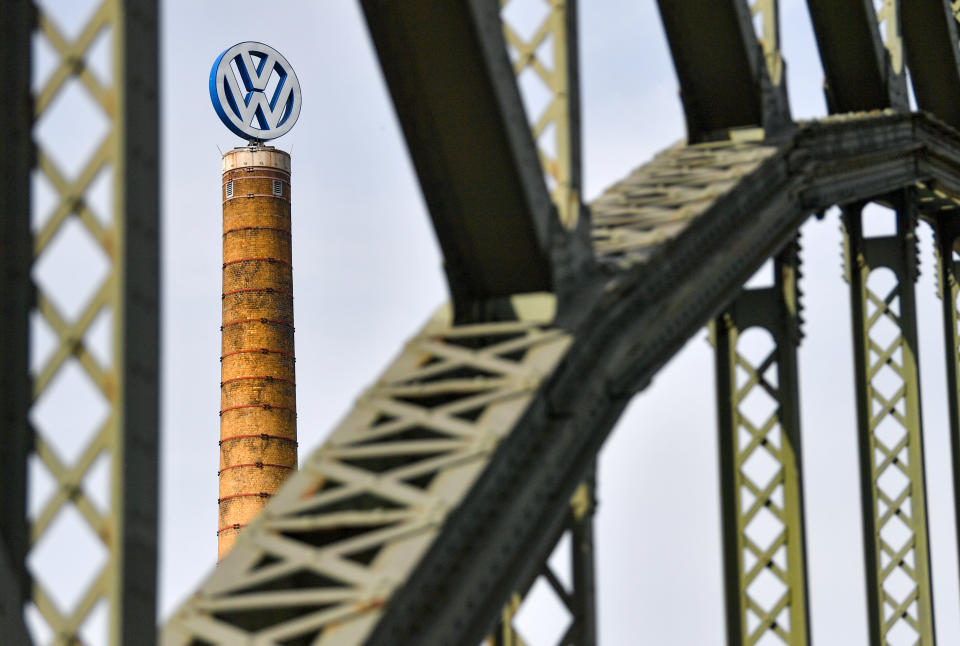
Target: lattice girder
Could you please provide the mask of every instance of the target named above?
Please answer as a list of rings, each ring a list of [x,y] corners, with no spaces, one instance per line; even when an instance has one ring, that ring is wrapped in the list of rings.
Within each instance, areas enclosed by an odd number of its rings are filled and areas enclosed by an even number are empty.
[[[801,465],[797,349],[800,340],[799,245],[794,241],[773,260],[774,285],[744,290],[724,314],[713,323],[712,334],[716,346],[722,512],[723,516],[728,638],[730,644],[772,643],[805,646],[809,643]]]
[[[545,0],[546,8],[542,21],[530,37],[525,40],[502,12],[504,35],[514,63],[514,71],[518,79],[530,69],[550,92],[551,96],[540,114],[528,114],[543,170],[555,205],[562,223],[569,229],[576,227],[580,209],[580,159],[577,57],[575,24],[577,19],[576,0]],[[501,11],[512,3],[521,4],[526,0],[500,0]],[[552,133],[553,143],[545,141]],[[544,55],[540,53],[543,48],[550,50]],[[544,0],[533,0],[541,4]]]
[[[779,10],[779,0],[752,0],[750,8],[757,33],[757,38],[763,52],[770,81],[775,86],[781,83],[783,76],[783,60],[780,48]]]
[[[447,516],[478,476],[490,454],[528,406],[538,385],[562,357],[570,336],[547,325],[547,319],[451,327],[449,308],[443,308],[410,343],[338,426],[325,444],[309,458],[238,540],[236,546],[190,604],[176,615],[163,640],[170,645],[190,643],[190,634],[216,644],[240,639],[267,644],[279,640],[302,639],[303,643],[334,644],[358,643],[377,621],[381,608],[432,542]],[[314,581],[295,590],[271,589],[297,580]],[[549,297],[535,296],[525,302],[549,303]]]
[[[720,197],[777,152],[777,147],[761,143],[762,132],[743,133],[747,140],[717,142],[690,146],[677,144],[660,153],[652,160],[609,188],[592,205],[594,251],[606,260],[624,267],[648,261],[660,246],[681,232]]]
[[[109,553],[114,554],[115,519],[109,514],[101,514],[91,502],[83,487],[84,476],[101,453],[109,451],[116,446],[117,418],[111,414],[104,425],[94,430],[75,464],[66,464],[44,436],[44,429],[37,429],[35,452],[57,483],[57,488],[32,523],[31,542],[34,547],[44,537],[55,517],[69,505],[76,508]],[[87,376],[112,407],[116,406],[116,373],[112,366],[102,366],[86,347],[84,335],[105,306],[118,313],[119,296],[114,288],[115,265],[74,321],[68,321],[55,305],[55,296],[48,295],[42,286],[37,287],[37,309],[58,338],[56,348],[34,380],[34,402],[43,395],[68,358],[76,358]],[[113,230],[107,232],[91,214],[83,199],[84,193],[105,165],[116,162],[117,152],[112,128],[73,181],[68,180],[47,151],[40,147],[38,151],[38,166],[58,195],[58,204],[34,239],[34,257],[40,258],[69,217],[76,217],[108,255],[113,251],[102,246],[107,236],[114,236]],[[38,22],[40,30],[60,57],[60,63],[35,99],[35,118],[41,118],[70,77],[79,77],[85,89],[107,115],[115,114],[115,94],[106,91],[82,62],[89,47],[102,30],[112,27],[116,13],[110,2],[103,2],[93,14],[74,42],[66,41],[51,18],[41,8]],[[109,560],[94,574],[74,608],[61,609],[51,598],[38,574],[34,573],[33,603],[57,636],[56,643],[68,643],[77,636],[81,624],[99,600],[110,596],[109,579],[113,563]]]
[[[34,641],[49,633],[54,644],[71,644],[100,638],[111,643],[151,644],[156,636],[149,623],[155,612],[156,435],[157,429],[157,240],[156,3],[151,0],[104,0],[94,7],[75,38],[69,39],[56,21],[55,7],[38,6],[35,37],[45,40],[59,59],[33,98],[35,172],[44,178],[57,196],[50,213],[44,213],[29,242],[34,262],[35,314],[55,336],[53,349],[32,375],[32,406],[36,412],[70,364],[80,367],[67,391],[78,397],[76,379],[88,384],[106,406],[106,414],[90,429],[49,427],[80,422],[36,421],[33,442],[34,462],[56,482],[29,522],[31,560]],[[40,550],[65,531],[57,522],[69,513],[78,518],[105,556],[83,582],[76,599],[60,599],[46,577]],[[80,165],[67,171],[60,165],[61,139],[37,136],[36,124],[75,107],[64,94],[69,83],[84,99],[89,99],[110,125]],[[94,270],[72,257],[86,241],[108,267],[89,287],[89,294],[76,312],[66,310],[60,300],[67,290],[79,291],[76,284],[63,284],[62,274],[38,274],[40,262],[76,263],[71,279],[89,282]],[[92,71],[91,47],[105,37],[113,64],[104,80]],[[105,212],[97,212],[90,194],[99,178],[108,172],[113,189]],[[108,315],[111,333],[105,350],[94,352],[90,338],[94,324]],[[95,502],[91,486],[92,470],[102,463],[112,486]],[[86,632],[94,609],[106,606],[106,635]],[[52,248],[69,227],[83,239]],[[56,439],[69,434],[77,447],[68,454]],[[129,209],[132,184],[143,203]]]
[[[876,195],[880,187],[927,184],[923,195],[932,200],[960,174],[960,164],[925,165],[926,154],[935,153],[938,160],[960,159],[960,138],[924,115],[878,114],[846,115],[801,125],[793,136],[781,142],[744,141],[690,146],[660,157],[634,175],[640,179],[662,171],[665,185],[680,182],[691,166],[718,172],[726,167],[726,153],[738,149],[754,165],[736,181],[684,193],[664,207],[664,194],[636,187],[632,180],[618,183],[598,201],[597,227],[616,237],[615,218],[623,216],[623,231],[648,233],[659,242],[599,255],[609,278],[583,294],[582,307],[559,311],[556,324],[568,332],[545,326],[571,342],[562,359],[544,375],[520,418],[524,422],[499,439],[495,453],[486,454],[482,475],[444,519],[427,551],[411,536],[407,555],[421,564],[408,566],[402,594],[389,597],[296,578],[293,574],[336,565],[346,579],[370,568],[352,559],[322,557],[334,544],[314,546],[270,528],[269,522],[304,522],[296,517],[270,518],[247,528],[249,546],[236,561],[226,560],[199,594],[188,600],[164,630],[168,644],[225,641],[283,624],[283,630],[302,630],[284,607],[257,613],[209,612],[203,604],[232,608],[246,578],[293,590],[335,589],[378,607],[367,613],[363,604],[352,609],[368,618],[339,623],[338,631],[322,636],[326,643],[395,643],[397,639],[418,643],[479,642],[499,615],[504,601],[523,578],[521,571],[546,549],[544,527],[558,527],[570,497],[627,402],[706,320],[728,305],[743,282],[790,238],[811,213],[856,196]],[[395,362],[401,376],[432,356],[416,341]],[[374,494],[364,505],[345,504],[343,509],[397,511]],[[324,476],[313,471],[295,486],[311,491]],[[411,435],[409,441],[448,440],[444,431],[440,436]],[[289,498],[305,505],[317,504],[312,495],[304,502],[295,488]],[[309,610],[299,616],[303,622],[330,623],[326,618],[309,617]],[[337,489],[316,492],[328,503]],[[376,415],[368,411],[358,420],[369,425]],[[465,358],[479,349],[454,347]],[[377,576],[368,576],[363,590],[375,587]],[[390,403],[400,413],[412,402]],[[432,364],[452,365],[450,354]],[[258,569],[253,566],[269,551],[273,553]],[[324,612],[349,611],[338,604]],[[378,468],[392,468],[381,455]],[[482,374],[482,379],[496,379],[504,375]],[[392,383],[391,388],[424,385]],[[430,364],[419,366],[428,378]],[[328,458],[334,463],[358,458]],[[358,447],[334,445],[332,451]],[[309,540],[323,542],[316,532]]]
[[[871,640],[884,644],[895,631],[913,635],[921,646],[934,643],[933,612],[924,474],[914,283],[917,277],[916,192],[909,189],[887,198],[897,211],[897,235],[865,238],[863,204],[846,207],[843,214],[846,276],[850,286],[853,325],[866,567]],[[879,277],[882,270],[893,276],[893,284],[885,287]]]
[[[658,5],[679,83],[689,142],[698,143],[732,138],[740,128],[761,128],[774,135],[790,128],[792,123],[786,92],[784,67],[779,48],[779,0],[725,0],[716,2],[688,4],[659,0]]]

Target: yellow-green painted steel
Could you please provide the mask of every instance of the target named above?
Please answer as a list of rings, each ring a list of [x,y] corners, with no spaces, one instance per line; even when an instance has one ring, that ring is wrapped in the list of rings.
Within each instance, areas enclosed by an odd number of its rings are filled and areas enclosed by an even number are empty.
[[[900,13],[899,8],[900,0],[881,0],[877,13],[877,19],[883,40],[888,53],[891,66],[894,74],[901,74],[903,70],[904,55],[900,24]]]
[[[575,12],[576,0],[547,0],[549,8],[530,40],[524,40],[508,20],[504,19],[504,33],[517,78],[532,70],[553,95],[541,115],[527,115],[532,121],[531,127],[554,204],[565,227],[572,230],[577,224],[580,207],[579,155],[579,134],[577,95]],[[500,0],[501,8],[521,0]],[[553,147],[545,139],[551,136],[555,138]],[[543,55],[544,48],[549,48],[549,55]]]
[[[452,326],[452,309],[445,305],[409,343],[319,449],[306,459],[262,512],[254,518],[212,576],[176,613],[163,631],[164,646],[274,642],[298,639],[325,646],[342,646],[365,643],[385,607],[440,532],[447,517],[480,474],[504,436],[523,415],[541,383],[563,357],[571,337],[550,325],[553,299],[543,294],[515,299],[514,309],[527,320]]]
[[[911,189],[889,196],[889,201],[897,210],[897,232],[895,236],[865,237],[863,231],[864,212],[862,203],[843,208],[845,274],[850,286],[856,379],[861,488],[871,644],[884,644],[913,639],[921,646],[932,646],[935,642],[923,461],[916,312],[914,285],[917,275],[916,221],[915,191]],[[885,268],[892,272],[897,282],[885,293],[877,293],[868,280],[875,271]],[[891,393],[881,382],[881,371],[896,378],[900,386]],[[896,331],[891,340],[884,340],[883,327]]]
[[[142,288],[133,275],[136,271],[152,273],[145,284],[155,283],[156,230],[139,221],[140,230],[132,236],[152,240],[153,252],[141,255],[139,248],[129,247],[131,222],[125,217],[135,199],[154,201],[137,211],[156,214],[156,166],[138,198],[129,193],[131,183],[128,168],[141,169],[155,160],[156,150],[140,151],[140,159],[130,164],[129,130],[137,142],[152,127],[156,131],[155,109],[141,109],[144,96],[128,94],[127,78],[138,73],[133,67],[144,62],[130,52],[135,46],[155,50],[155,42],[148,38],[134,44],[126,40],[140,37],[126,26],[132,22],[155,31],[155,4],[103,0],[74,39],[69,38],[42,5],[37,8],[39,36],[47,41],[60,60],[35,97],[35,122],[55,108],[57,97],[74,78],[109,120],[109,131],[73,179],[56,163],[56,142],[49,150],[37,144],[36,168],[57,193],[57,205],[33,239],[34,260],[46,253],[67,222],[77,220],[110,263],[108,274],[73,321],[60,310],[54,294],[37,285],[36,312],[56,335],[56,347],[34,376],[33,402],[44,396],[68,360],[75,359],[84,375],[110,405],[104,422],[87,437],[76,461],[65,460],[42,427],[36,430],[33,454],[57,483],[30,526],[31,551],[51,532],[56,517],[70,507],[78,512],[105,549],[106,561],[91,577],[75,607],[61,609],[51,596],[49,584],[34,571],[31,601],[54,635],[53,645],[82,644],[81,626],[102,603],[108,604],[108,643],[117,646],[131,642],[152,643],[155,597],[155,446],[132,445],[125,429],[136,425],[141,415],[150,415],[156,402],[156,366],[140,364],[127,343],[133,333],[146,347],[155,349],[156,340],[148,328],[128,330],[133,310],[149,313],[156,322],[155,293],[144,293],[140,303],[129,303],[129,294]],[[105,455],[109,460],[110,496],[107,510],[97,508],[86,489],[85,479],[94,463]],[[104,363],[92,353],[85,338],[96,318],[109,311],[111,326],[110,362]],[[103,83],[85,62],[91,47],[105,32],[109,34],[112,65],[110,82]],[[112,176],[111,217],[96,213],[87,194],[100,173]],[[128,410],[128,404],[140,395],[129,390],[131,369],[152,393],[152,404],[144,400],[143,410]],[[150,482],[143,487],[138,486],[130,470],[137,471]],[[147,73],[138,92],[149,93],[152,74]],[[148,123],[133,125],[126,120],[129,114]],[[129,267],[130,257],[139,257],[143,266]],[[156,106],[155,92],[143,105]],[[125,566],[132,562],[139,562],[134,572]],[[133,554],[134,545],[147,546]],[[149,51],[156,66],[156,51]]]
[[[751,3],[750,10],[758,29],[757,37],[764,55],[770,80],[773,85],[780,85],[783,78],[783,60],[780,49],[779,16],[779,0],[755,0]]]
[[[574,337],[552,324],[552,317],[456,327],[446,314],[410,345],[267,515],[235,556],[173,620],[166,635],[170,643],[219,642],[326,634],[324,644],[366,635],[389,598],[440,531],[451,510],[529,405],[534,407],[538,386],[559,368]],[[141,11],[149,2],[105,0],[71,41],[41,8],[36,26],[60,60],[34,100],[37,119],[45,115],[68,80],[75,79],[110,119],[110,132],[74,180],[63,173],[48,150],[38,146],[35,166],[56,190],[59,204],[34,237],[34,254],[39,258],[74,217],[111,260],[110,273],[75,320],[66,318],[43,287],[36,294],[36,312],[57,336],[56,348],[35,376],[34,400],[46,393],[66,361],[74,360],[110,404],[110,414],[73,463],[66,462],[40,427],[33,454],[58,483],[30,527],[33,547],[47,535],[59,513],[73,507],[103,543],[109,556],[74,609],[57,608],[43,580],[35,579],[30,598],[61,644],[79,642],[78,629],[98,604],[108,604],[111,644],[132,643],[124,622],[139,593],[127,563],[152,561],[153,553],[131,553],[129,536],[155,529],[128,512],[149,497],[130,476],[144,449],[123,432],[137,416],[129,374],[152,370],[132,360],[130,312],[137,307],[131,262],[129,205],[133,200],[128,171],[146,151],[129,148],[128,141],[144,124],[128,122],[136,38],[125,26],[150,19]],[[779,256],[773,292],[740,296],[717,326],[725,500],[731,593],[742,642],[751,644],[772,633],[791,644],[807,641],[796,381],[797,302],[795,257]],[[897,237],[864,239],[859,205],[846,210],[847,277],[851,285],[872,642],[886,644],[894,630],[911,631],[922,646],[934,643],[923,475],[915,307],[915,216],[910,192],[890,198],[899,208]],[[664,258],[657,247],[682,235],[693,218],[744,183],[776,150],[754,143],[677,148],[617,186],[597,203],[596,250],[620,270]],[[575,227],[580,207],[573,2],[550,0],[547,17],[528,43],[505,27],[518,75],[530,69],[550,88],[554,98],[532,126],[536,141],[555,128],[556,155],[541,148],[541,161],[564,225]],[[959,442],[957,267],[945,246],[941,255],[954,439]],[[774,334],[776,350],[755,366],[738,353],[737,339],[752,324],[737,306],[753,299],[766,303],[751,316],[778,314],[763,326]],[[783,82],[775,0],[751,2],[771,83]],[[883,0],[877,16],[894,73],[904,69],[896,0]],[[113,314],[113,363],[103,366],[83,340],[95,318],[107,309]],[[106,28],[112,29],[113,84],[104,86],[84,63],[88,48]],[[91,466],[100,456],[109,455],[113,488],[108,511],[99,510],[83,487]],[[102,171],[114,175],[113,220],[104,224],[83,196]],[[758,425],[745,423],[739,403],[757,388],[776,398],[778,411]],[[760,509],[770,510],[785,528],[769,546],[750,545],[747,528]],[[773,573],[788,589],[772,608],[758,608],[749,587],[761,571]],[[768,483],[752,483],[740,467],[760,449],[777,459],[779,471]],[[877,294],[868,286],[869,275],[880,266],[894,270],[899,282],[889,294]],[[885,367],[896,372],[903,384],[891,397],[880,393],[873,380]],[[884,348],[870,334],[877,322],[890,320],[900,330],[896,339]],[[908,540],[898,548],[883,536],[887,527],[899,522],[908,529]],[[897,600],[887,584],[902,574],[912,583],[906,596]],[[881,482],[888,473],[907,478],[907,485],[893,493]],[[892,420],[902,434],[891,441],[879,431]],[[574,496],[572,518],[583,521],[583,495]],[[333,543],[315,544],[347,525],[357,536],[336,535]],[[537,57],[549,39],[553,65]],[[652,172],[665,165],[677,170],[669,180]],[[868,156],[847,162],[861,170],[872,164]],[[786,569],[774,559],[781,547],[786,551]],[[803,200],[804,209],[819,199],[811,190]],[[770,437],[775,424],[780,426],[780,446]],[[295,613],[313,603],[317,614]],[[141,47],[155,58],[155,42]],[[789,631],[778,615],[788,610]],[[773,492],[783,486],[782,506]],[[957,155],[941,154],[944,166]],[[775,383],[765,375],[776,365]],[[755,498],[744,506],[743,490]],[[631,185],[655,190],[629,192]],[[843,161],[844,149],[830,151]],[[152,633],[152,615],[143,625]]]
[[[798,646],[809,645],[808,610],[804,537],[797,353],[800,338],[799,275],[798,245],[794,241],[774,260],[774,284],[769,287],[744,290],[712,327],[716,350],[721,482],[728,643],[732,646],[777,643]],[[769,333],[771,343],[766,355],[752,362],[740,342],[745,332],[759,328]],[[760,398],[769,405],[769,411],[750,402]]]

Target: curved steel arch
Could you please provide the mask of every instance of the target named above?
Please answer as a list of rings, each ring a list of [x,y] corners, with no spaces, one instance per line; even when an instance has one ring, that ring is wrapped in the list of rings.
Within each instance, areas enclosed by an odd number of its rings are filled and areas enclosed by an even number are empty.
[[[436,316],[411,343],[238,542],[238,547],[167,625],[165,644],[269,642],[302,638],[304,643],[455,644],[476,642],[488,631],[503,600],[534,565],[530,555],[542,554],[551,528],[559,527],[568,501],[627,402],[696,330],[728,304],[752,271],[786,244],[811,213],[921,183],[930,211],[960,195],[960,135],[928,116],[887,113],[846,116],[805,124],[780,142],[724,142],[671,148],[606,192],[592,207],[599,262],[606,272],[552,318],[457,326]],[[694,161],[702,171],[696,180],[681,172]]]
[[[914,314],[892,311],[893,298],[911,311],[916,217],[935,225],[947,340],[956,495],[960,503],[960,370],[956,209],[960,206],[960,59],[954,0],[884,0],[879,14],[870,0],[842,3],[808,0],[824,70],[830,118],[797,126],[789,120],[775,0],[662,1],[660,7],[679,78],[691,143],[669,149],[604,193],[588,210],[579,201],[579,141],[574,0],[550,0],[550,29],[564,29],[566,79],[546,76],[535,59],[545,27],[527,44],[500,27],[495,0],[444,3],[362,1],[445,257],[453,302],[426,325],[244,537],[236,551],[165,627],[164,642],[172,644],[247,643],[470,643],[491,628],[505,599],[527,588],[561,529],[590,506],[589,490],[573,488],[590,479],[596,453],[626,403],[703,323],[722,312],[730,324],[718,363],[736,358],[729,332],[754,320],[736,311],[761,295],[740,291],[744,280],[768,257],[787,267],[797,229],[809,215],[835,203],[844,207],[848,280],[854,309],[862,471],[872,638],[879,642],[902,616],[925,646],[934,642],[928,573],[924,572],[925,523],[920,514],[910,518],[915,558],[911,597],[892,602],[881,583],[902,553],[885,546],[878,528],[904,501],[881,512],[873,482],[900,454],[887,447],[880,467],[872,461],[877,419],[868,411],[878,400],[885,414],[902,398],[909,464],[910,492],[923,492],[916,357],[895,366],[904,386],[893,398],[879,401],[869,377],[898,349],[907,354],[917,345]],[[109,596],[112,634],[150,641],[153,599],[152,518],[156,392],[155,273],[141,260],[155,257],[155,208],[125,222],[125,261],[116,263],[117,339],[147,335],[118,365],[125,423],[116,429],[117,500],[108,591],[102,577],[71,616],[60,616],[22,568],[29,541],[24,515],[24,462],[32,436],[25,419],[29,403],[26,343],[5,343],[0,354],[11,396],[0,403],[9,437],[0,458],[13,490],[3,502],[0,547],[1,622],[13,636],[23,629],[17,609],[30,594],[66,640],[97,597]],[[79,77],[99,102],[110,102],[83,65],[72,65],[107,18],[113,22],[124,109],[117,113],[116,173],[128,193],[151,196],[156,187],[154,80],[156,2],[104,3],[75,43],[66,42],[41,11],[39,24],[62,55],[58,72],[34,100],[39,114],[67,77]],[[48,159],[32,160],[28,35],[37,26],[31,4],[18,0],[0,9],[15,25],[5,51],[18,53],[3,77],[19,90],[2,97],[18,124],[4,160],[12,200],[0,225],[2,282],[15,297],[4,301],[0,327],[22,341],[31,304],[28,169],[36,162],[50,174]],[[528,65],[553,82],[556,109],[534,124],[537,137],[549,121],[564,130],[554,159],[531,137],[513,75]],[[861,206],[871,199],[898,206],[898,235],[869,241],[860,232]],[[899,319],[897,346],[872,347],[868,329],[878,315]],[[865,278],[877,266],[893,268],[899,285],[887,295],[871,293]],[[919,106],[935,116],[907,114],[906,63]],[[742,562],[728,571],[728,598],[743,592]],[[86,352],[62,328],[60,357]],[[83,210],[64,185],[58,213]],[[789,364],[797,341],[787,329],[780,359]],[[75,477],[56,464],[65,497]],[[537,158],[560,187],[551,194]],[[728,624],[743,618],[744,608],[730,606]],[[59,216],[35,240],[42,249]],[[755,642],[757,634],[732,634],[732,642]],[[762,618],[763,630],[778,628],[772,613]],[[808,641],[800,629],[789,636],[791,645]],[[744,530],[738,515],[726,539]],[[504,50],[508,43],[521,57],[511,62]]]
[[[928,219],[943,228],[960,197],[960,135],[929,115],[897,113],[906,106],[897,10],[886,8],[886,44],[868,0],[850,16],[810,0],[832,111],[870,110],[797,125],[790,124],[777,39],[754,40],[749,28],[750,11],[772,13],[763,26],[776,28],[776,1],[718,3],[712,22],[684,3],[660,3],[680,79],[691,142],[665,151],[604,193],[567,232],[560,223],[532,162],[537,156],[528,130],[519,127],[522,111],[493,4],[472,0],[427,17],[424,4],[364,0],[363,5],[446,259],[453,305],[432,318],[239,541],[236,550],[169,622],[163,643],[457,644],[477,642],[494,624],[505,599],[528,586],[564,524],[572,491],[589,473],[600,446],[627,403],[698,328],[733,304],[745,280],[766,260],[788,247],[809,214],[909,190]],[[947,47],[938,39],[935,54],[914,56],[921,22],[950,17],[914,7],[904,15],[904,38],[921,104],[949,121],[929,90],[935,59]],[[707,84],[688,50],[709,27],[740,58],[723,69],[737,82]],[[432,58],[443,44],[455,44],[458,62],[474,72],[451,83],[454,67]],[[851,48],[865,53],[857,60],[872,73],[851,75],[844,59]],[[878,634],[890,628],[875,597],[871,624]],[[726,111],[707,114],[700,108],[720,98]],[[469,121],[460,120],[456,109],[472,98]],[[807,643],[806,632],[798,629],[789,643]],[[494,232],[513,241],[506,254]],[[745,643],[758,637],[733,632],[731,638]],[[924,639],[932,639],[929,625],[918,628]],[[764,629],[777,627],[773,616],[764,619]],[[745,610],[733,605],[729,623]],[[517,294],[550,290],[555,296]],[[868,500],[864,519],[875,519]],[[853,36],[841,29],[853,19]]]

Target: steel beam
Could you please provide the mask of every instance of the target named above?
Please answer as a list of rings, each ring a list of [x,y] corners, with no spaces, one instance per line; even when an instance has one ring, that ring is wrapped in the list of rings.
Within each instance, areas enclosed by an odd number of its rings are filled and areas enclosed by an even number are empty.
[[[27,646],[31,644],[24,621],[23,604],[24,594],[22,593],[18,574],[10,555],[1,535],[0,536],[0,630],[0,634],[4,635],[4,639],[17,646]]]
[[[504,14],[504,34],[519,82],[524,74],[535,74],[553,94],[541,115],[529,114],[533,137],[537,144],[541,165],[562,223],[568,229],[579,229],[582,235],[589,235],[589,219],[582,217],[579,99],[579,72],[577,10],[576,0],[550,0],[550,7],[528,41],[523,39]],[[576,546],[573,556],[574,589],[570,592],[563,589],[546,560],[551,554],[543,555],[541,570],[536,574],[545,576],[573,619],[561,643],[593,644],[596,640],[596,628],[592,550],[593,484],[585,483],[578,490],[579,512],[572,512],[565,526]],[[497,646],[508,646],[524,643],[511,622],[527,593],[513,594],[504,607],[499,623],[488,641]],[[533,579],[520,589],[529,591]],[[510,0],[500,0],[501,10]]]
[[[718,0],[710,2],[699,2],[695,0],[659,0],[658,4],[680,84],[680,92],[686,117],[689,143],[727,138],[727,131],[734,128],[759,127],[773,133],[788,127],[791,122],[779,49],[778,3],[774,0],[759,0],[752,9],[745,0]],[[752,10],[764,12],[766,50],[760,45],[751,20]]]
[[[73,177],[57,165],[57,141],[36,145],[36,168],[57,192],[57,203],[26,248],[36,258],[43,257],[67,222],[76,223],[110,265],[107,277],[96,286],[78,316],[70,318],[57,305],[58,285],[37,285],[36,312],[56,335],[56,347],[37,372],[30,397],[38,402],[48,393],[67,361],[74,361],[89,384],[110,407],[103,424],[81,439],[79,455],[71,461],[59,453],[53,433],[82,433],[81,429],[36,428],[34,456],[57,483],[30,526],[31,551],[58,529],[55,520],[68,509],[83,519],[92,539],[100,541],[107,555],[103,566],[91,575],[74,607],[58,607],[40,570],[33,573],[31,602],[61,643],[80,642],[83,623],[104,600],[108,606],[107,637],[111,645],[155,643],[159,379],[159,235],[158,10],[156,0],[103,0],[71,41],[60,31],[56,20],[41,6],[36,26],[60,59],[36,95],[32,120],[58,109],[55,98],[72,81],[110,121],[110,130]],[[114,64],[109,81],[92,74],[85,58],[94,40],[109,29]],[[85,479],[94,463],[104,455],[108,459],[111,488],[106,510],[92,502]],[[96,318],[107,311],[111,317],[110,361],[104,363],[89,350],[87,334]],[[101,172],[112,177],[111,214],[96,212],[86,193]],[[83,277],[87,267],[79,267],[76,274]]]
[[[943,320],[945,340],[945,357],[950,427],[951,450],[953,467],[953,488],[955,509],[956,537],[960,544],[960,262],[956,259],[957,245],[960,240],[960,231],[953,217],[945,214],[936,220],[936,241],[938,272],[938,290],[942,303]]]
[[[870,238],[864,237],[862,203],[844,207],[843,216],[846,277],[850,285],[854,346],[865,564],[871,643],[881,644],[896,639],[932,646],[935,642],[924,475],[916,312],[914,286],[918,270],[916,231],[917,214],[913,190],[905,190],[887,198],[897,210],[897,235]],[[879,270],[888,270],[895,279],[892,287],[884,284]]]
[[[514,588],[513,570],[539,550],[540,531],[555,517],[626,404],[628,396],[644,386],[685,341],[734,297],[736,289],[770,256],[790,240],[808,215],[848,195],[916,182],[926,146],[956,147],[960,142],[956,134],[931,124],[923,116],[867,115],[805,127],[788,147],[718,198],[696,218],[697,226],[676,232],[660,195],[631,191],[627,181],[610,190],[625,192],[618,214],[627,230],[632,196],[640,205],[649,203],[651,235],[661,225],[660,244],[645,255],[646,259],[613,278],[599,301],[584,300],[581,312],[558,312],[558,323],[576,327],[575,341],[556,374],[551,375],[538,399],[547,410],[524,419],[521,433],[508,434],[482,476],[405,584],[404,592],[384,608],[375,643],[388,643],[390,634],[418,644],[478,641],[489,624],[476,626],[473,617],[495,617],[501,600]],[[960,173],[960,165],[938,170],[938,180]],[[684,211],[685,203],[671,200],[669,208]],[[700,148],[704,167],[711,152]]]
[[[30,273],[32,259],[30,225],[30,176],[34,155],[32,140],[33,102],[30,90],[31,34],[36,18],[33,3],[28,0],[12,0],[0,4],[0,24],[4,25],[4,36],[0,40],[0,57],[4,62],[0,76],[5,91],[0,92],[0,108],[10,122],[9,132],[3,139],[0,163],[0,240],[0,399],[0,471],[3,475],[4,492],[0,499],[0,541],[6,546],[7,574],[12,579],[4,589],[5,603],[16,607],[19,611],[10,621],[22,622],[21,606],[29,589],[25,560],[29,547],[29,535],[26,513],[27,457],[32,445],[32,432],[28,419],[32,393],[28,356],[29,340],[29,314],[34,296]],[[7,597],[10,589],[17,591],[15,599]]]
[[[433,541],[449,513],[476,480],[506,431],[527,414],[539,381],[552,370],[569,345],[569,335],[549,325],[549,299],[535,295],[515,303],[518,313],[531,320],[452,326],[450,308],[443,308],[412,341],[333,434],[327,449],[310,457],[245,531],[204,588],[173,618],[164,635],[165,644],[191,644],[194,635],[208,642],[238,643],[249,633],[273,640],[294,640],[328,646],[364,642],[376,627],[386,600],[405,597],[398,589]],[[480,624],[475,644],[491,626],[497,609],[474,619]],[[414,643],[394,634],[386,639],[391,643]],[[546,538],[556,538],[553,526],[542,526]],[[299,584],[303,589],[293,596],[283,591]],[[539,568],[541,562],[532,558],[524,565]],[[495,602],[500,605],[510,592],[505,590]]]
[[[110,598],[112,609],[111,644],[151,645],[156,641],[157,548],[160,369],[160,251],[159,28],[160,20],[158,0],[111,0],[117,12],[115,58],[123,62],[117,84],[120,108],[115,122],[117,142],[117,212],[122,218],[122,234],[115,272],[118,304],[115,321],[115,363],[118,367],[117,443],[113,460],[113,507],[117,515],[114,571]]]
[[[799,243],[794,241],[774,259],[774,284],[770,287],[744,290],[712,326],[716,352],[717,400],[719,414],[720,466],[728,645],[752,645],[768,639],[794,646],[806,646],[810,643],[807,593],[797,355],[800,340]],[[766,356],[752,358],[739,344],[744,332],[758,329],[767,331],[772,342]]]
[[[853,0],[842,2],[831,0],[807,0],[825,73],[825,92],[830,113],[854,112],[892,108],[905,111],[908,107],[899,24],[899,0],[883,0],[883,14],[885,37],[880,32],[877,13],[872,0]]]
[[[586,479],[578,488],[571,500],[569,524],[572,543],[571,565],[573,590],[568,605],[574,620],[565,636],[566,642],[562,646],[597,646],[597,627],[598,623],[595,567],[594,528],[593,520],[597,509],[596,488],[596,466],[594,466]]]
[[[609,278],[585,285],[578,298],[537,324],[521,322],[463,326],[437,320],[412,342],[370,391],[239,539],[234,551],[173,618],[165,630],[165,645],[230,644],[251,639],[301,639],[321,644],[477,644],[491,630],[508,596],[523,585],[525,569],[549,548],[578,483],[586,477],[603,442],[628,402],[702,325],[725,309],[764,261],[782,251],[811,213],[923,181],[947,193],[960,186],[960,134],[923,115],[878,114],[838,117],[804,125],[778,145],[756,141],[730,141],[671,149],[611,188],[592,206],[599,260]],[[425,475],[462,465],[463,478],[431,480]],[[528,349],[525,356],[494,337],[523,333],[515,341]],[[465,412],[475,407],[462,423],[450,417],[454,411]],[[416,479],[420,494],[399,481]],[[694,164],[700,171],[695,180],[685,174]],[[491,391],[481,401],[475,389]]]
[[[524,641],[514,622],[525,599],[538,579],[544,580],[568,613],[568,624],[555,646],[597,646],[596,588],[594,562],[593,518],[596,508],[596,490],[595,473],[591,472],[587,479],[579,486],[571,499],[569,510],[562,525],[551,542],[548,551],[530,562],[524,569],[529,573],[519,588],[522,592],[512,594],[502,611],[496,627],[486,641],[489,646],[525,646]],[[567,587],[548,561],[558,544],[565,536],[571,541],[571,554],[567,566],[570,570],[571,588]]]
[[[910,69],[911,79],[918,106],[922,110],[929,111],[955,128],[960,128],[960,54],[957,21],[953,4],[960,8],[960,4],[946,0],[907,0],[901,6],[904,45]]]
[[[363,0],[362,6],[441,247],[458,321],[499,317],[484,310],[485,304],[517,293],[552,291],[563,297],[591,260],[587,227],[580,227],[576,235],[567,233],[549,196],[508,55],[497,3],[480,0],[439,4],[422,0]]]

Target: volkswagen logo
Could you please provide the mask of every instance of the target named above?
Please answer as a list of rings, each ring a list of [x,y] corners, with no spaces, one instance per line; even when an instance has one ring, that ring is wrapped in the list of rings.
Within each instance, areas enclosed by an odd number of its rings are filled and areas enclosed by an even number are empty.
[[[301,90],[297,79],[288,61],[276,50],[262,43],[250,41],[237,44],[222,52],[213,64],[209,80],[209,91],[216,113],[230,131],[249,140],[264,141],[282,136],[290,130],[299,116],[301,105]]]

